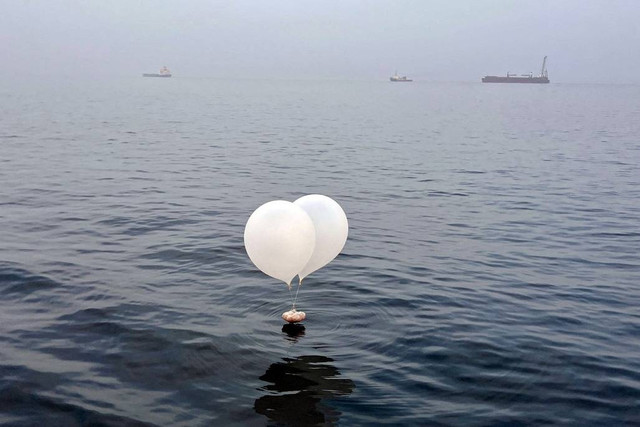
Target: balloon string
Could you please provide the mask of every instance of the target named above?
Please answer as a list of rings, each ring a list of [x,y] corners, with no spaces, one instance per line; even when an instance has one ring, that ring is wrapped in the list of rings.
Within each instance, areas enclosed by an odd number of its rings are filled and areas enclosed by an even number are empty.
[[[295,311],[295,305],[297,301],[299,291],[302,283],[302,279],[299,279],[298,287],[297,288],[295,298],[293,304],[293,308]]]
[[[295,304],[292,293],[291,292],[291,285],[289,284],[287,284],[289,290],[291,302],[292,302],[293,309],[295,309]]]

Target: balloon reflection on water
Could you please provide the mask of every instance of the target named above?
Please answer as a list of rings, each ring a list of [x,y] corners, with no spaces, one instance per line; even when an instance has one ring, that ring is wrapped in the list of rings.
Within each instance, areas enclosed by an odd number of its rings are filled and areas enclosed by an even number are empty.
[[[349,395],[356,387],[352,380],[340,377],[340,373],[336,367],[332,365],[333,359],[324,356],[314,355],[308,355],[295,358],[283,358],[281,362],[273,363],[259,379],[270,384],[260,388],[268,393],[254,401],[254,408],[257,413],[264,415],[273,421],[290,425],[332,425],[337,423],[341,413],[330,405],[330,400],[340,396]],[[304,334],[304,328],[296,330]]]

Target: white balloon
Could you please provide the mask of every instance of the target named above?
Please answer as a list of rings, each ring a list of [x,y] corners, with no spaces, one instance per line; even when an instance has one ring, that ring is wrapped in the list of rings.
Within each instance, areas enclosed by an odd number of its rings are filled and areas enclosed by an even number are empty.
[[[255,210],[249,218],[245,227],[244,238],[245,247],[250,259],[261,271],[270,276],[284,282],[289,286],[292,280],[308,262],[313,252],[315,245],[315,229],[312,221],[306,212],[300,207],[288,201],[279,200],[266,203]]]
[[[330,262],[340,253],[346,242],[348,234],[348,221],[345,213],[338,203],[326,196],[315,194],[305,196],[296,200],[294,204],[304,209],[311,219],[315,228],[315,245],[313,253],[308,262],[298,274],[301,280],[311,273],[317,270]]]

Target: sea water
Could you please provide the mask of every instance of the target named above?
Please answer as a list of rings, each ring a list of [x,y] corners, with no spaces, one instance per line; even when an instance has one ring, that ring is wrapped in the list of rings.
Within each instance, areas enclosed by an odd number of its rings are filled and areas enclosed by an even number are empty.
[[[640,421],[640,87],[617,85],[484,85],[478,82],[459,83],[364,81],[279,81],[133,77],[100,81],[57,80],[1,83],[0,100],[0,420],[8,425],[333,425],[631,425]],[[288,288],[255,269],[243,247],[243,228],[252,210],[272,199],[292,200],[316,192],[338,200],[349,217],[350,235],[342,254],[305,280],[296,306],[308,314],[303,326],[285,326],[279,315],[290,307]]]

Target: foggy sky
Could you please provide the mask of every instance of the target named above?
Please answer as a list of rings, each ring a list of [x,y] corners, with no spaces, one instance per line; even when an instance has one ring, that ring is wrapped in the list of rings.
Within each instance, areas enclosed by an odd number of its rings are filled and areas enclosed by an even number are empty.
[[[144,72],[155,72],[166,64],[177,77],[333,79],[371,80],[388,78],[395,70],[419,80],[436,81],[477,81],[486,74],[539,72],[543,55],[549,55],[548,71],[552,82],[640,83],[640,0],[368,0],[237,0],[220,1],[190,0],[0,0],[0,76],[4,79],[33,78],[44,75],[81,76],[138,76]]]

